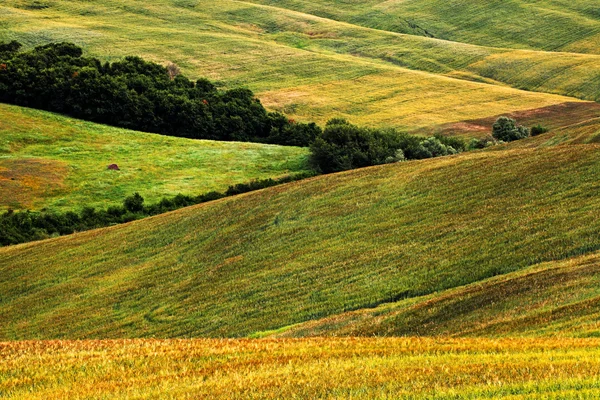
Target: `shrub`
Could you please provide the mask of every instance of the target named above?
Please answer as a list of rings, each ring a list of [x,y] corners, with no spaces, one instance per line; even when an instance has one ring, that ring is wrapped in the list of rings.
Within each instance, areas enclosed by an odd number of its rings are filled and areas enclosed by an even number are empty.
[[[394,155],[395,156],[390,156],[386,158],[385,162],[386,164],[399,162],[406,161],[406,158],[403,150],[401,149],[397,149]]]
[[[137,213],[143,211],[144,205],[144,200],[142,196],[138,193],[135,193],[135,194],[131,196],[126,198],[123,203],[125,209],[130,212],[133,213]]]
[[[483,149],[491,146],[497,143],[493,136],[487,136],[486,137],[479,139],[474,138],[469,142],[468,149],[472,150],[477,149]]]
[[[325,173],[335,172],[385,163],[397,156],[398,143],[392,135],[387,134],[382,131],[358,127],[340,119],[336,119],[328,122],[323,132],[313,143],[310,147],[311,151],[310,161],[313,167]]]
[[[289,119],[284,114],[276,113],[269,113],[271,129],[270,133],[266,141],[268,143],[283,145],[304,147],[308,147],[316,138],[322,134],[322,129],[314,123],[299,123]]]
[[[550,130],[548,128],[544,127],[540,124],[537,125],[531,128],[530,133],[531,131],[531,136],[535,136],[546,133]]]
[[[427,156],[422,158],[426,158],[442,156],[454,154],[458,153],[452,146],[448,146],[442,143],[438,138],[434,137],[430,137],[422,141],[420,144]]]
[[[508,117],[502,116],[504,117],[499,117],[493,125],[492,135],[495,139],[503,141],[508,142],[525,138],[529,136],[529,129],[525,127],[516,124],[515,120]]]
[[[451,147],[458,152],[462,152],[468,150],[468,146],[466,142],[462,139],[458,137],[445,136],[438,133],[433,136],[447,147]]]

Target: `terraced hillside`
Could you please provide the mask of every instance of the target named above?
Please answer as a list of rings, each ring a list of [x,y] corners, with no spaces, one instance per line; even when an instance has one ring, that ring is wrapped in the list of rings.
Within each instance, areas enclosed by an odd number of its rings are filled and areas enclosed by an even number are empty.
[[[599,223],[596,217],[600,153],[594,144],[465,153],[456,156],[384,166],[325,176],[199,206],[125,225],[41,242],[0,249],[0,336],[7,339],[52,338],[243,336],[388,302],[421,296],[474,283],[494,276],[519,271],[542,262],[564,260],[600,249]],[[596,328],[591,325],[586,334],[594,334]]]
[[[267,106],[285,112],[296,119],[323,122],[334,116],[348,117],[356,124],[416,128],[547,106],[572,101],[573,97],[590,100],[598,99],[599,55],[496,48],[399,34],[338,21],[282,8],[284,2],[276,7],[230,0],[217,2],[160,0],[150,3],[135,0],[95,2],[52,0],[36,3],[29,0],[11,0],[0,6],[1,39],[16,39],[30,45],[59,40],[72,41],[82,46],[93,55],[108,59],[134,54],[159,62],[175,61],[191,77],[207,76],[232,86],[244,85],[256,91]],[[564,97],[511,89],[508,85],[533,91],[553,93],[570,96]]]
[[[190,140],[124,130],[68,118],[45,112],[0,104],[0,209],[27,209],[78,210],[84,206],[105,207],[122,203],[124,198],[138,191],[149,203],[178,193],[197,195],[214,190],[224,191],[231,184],[247,182],[253,179],[272,178],[306,170],[307,149],[257,144]],[[115,162],[121,171],[108,170],[107,166]]]

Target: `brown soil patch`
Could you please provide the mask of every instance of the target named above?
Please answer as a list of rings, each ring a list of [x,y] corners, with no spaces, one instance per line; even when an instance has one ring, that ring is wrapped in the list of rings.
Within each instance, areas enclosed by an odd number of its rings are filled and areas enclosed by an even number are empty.
[[[34,209],[38,201],[42,198],[56,195],[64,190],[64,179],[69,171],[64,163],[56,161],[41,159],[6,159],[0,161],[0,209]]]
[[[568,102],[536,109],[524,110],[511,113],[501,114],[515,119],[518,123],[529,127],[540,124],[552,130],[554,130],[591,119],[600,117],[600,104],[593,102]],[[414,133],[429,134],[436,132],[450,136],[477,137],[479,138],[491,134],[491,127],[500,114],[488,117],[440,125],[434,128],[420,129]]]

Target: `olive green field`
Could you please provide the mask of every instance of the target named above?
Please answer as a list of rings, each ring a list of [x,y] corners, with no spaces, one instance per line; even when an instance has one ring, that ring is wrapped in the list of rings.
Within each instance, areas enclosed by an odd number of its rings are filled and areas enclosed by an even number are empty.
[[[573,140],[551,145],[557,139],[548,133],[539,148],[526,145],[540,137],[523,140],[520,147],[469,152],[453,156],[374,167],[323,176],[184,209],[124,225],[0,249],[0,337],[7,339],[66,339],[138,337],[233,337],[257,335],[307,321],[402,300],[415,299],[482,281],[492,277],[540,267],[540,263],[562,262],[600,250],[599,222],[597,218],[600,152],[593,139],[600,133],[600,123],[591,139],[583,139],[575,128]],[[560,287],[568,304],[597,296],[593,286],[569,299],[567,283]],[[596,313],[591,308],[586,315],[591,325],[585,336],[597,335],[599,327],[591,324]],[[455,324],[463,324],[462,315],[447,314]],[[492,329],[488,335],[509,335]],[[535,333],[537,326],[527,327]]]

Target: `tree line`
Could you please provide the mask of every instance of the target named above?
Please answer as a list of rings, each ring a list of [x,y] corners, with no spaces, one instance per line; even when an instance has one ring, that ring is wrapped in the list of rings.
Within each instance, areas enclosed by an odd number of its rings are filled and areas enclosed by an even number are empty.
[[[242,88],[220,90],[207,79],[191,80],[180,74],[178,68],[172,64],[167,67],[132,56],[112,63],[103,63],[97,58],[83,56],[83,49],[71,43],[52,43],[23,51],[20,43],[13,41],[9,43],[0,43],[0,101],[13,104],[55,112],[94,122],[147,132],[190,138],[232,141],[249,141],[284,145],[307,146],[322,132],[315,123],[298,123],[277,112],[268,112],[250,90]]]

